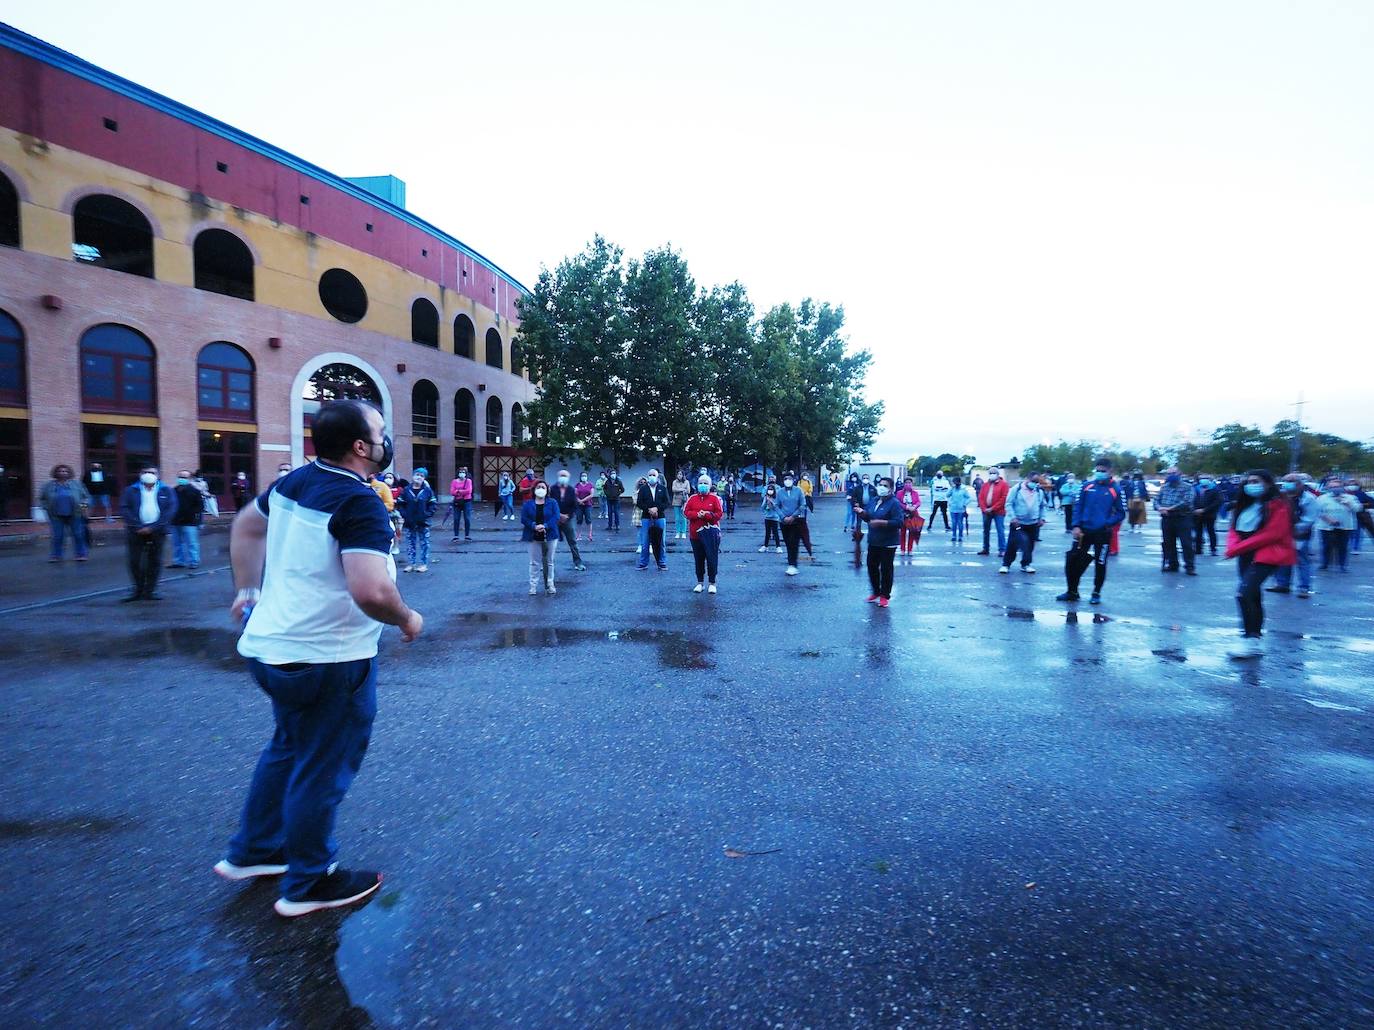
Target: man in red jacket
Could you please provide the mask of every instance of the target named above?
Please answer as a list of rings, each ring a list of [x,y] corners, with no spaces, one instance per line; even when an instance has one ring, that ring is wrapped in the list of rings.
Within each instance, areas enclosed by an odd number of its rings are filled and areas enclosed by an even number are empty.
[[[533,492],[536,481],[533,470],[527,469],[518,484],[516,493],[517,507],[522,507],[526,501],[533,499]]]
[[[994,522],[997,530],[999,554],[1004,553],[1006,548],[1005,521],[1006,504],[1009,491],[1008,485],[1001,477],[1000,469],[994,467],[989,472],[989,477],[978,495],[978,502],[983,520],[983,548],[978,554],[983,555],[990,555],[990,532]]]

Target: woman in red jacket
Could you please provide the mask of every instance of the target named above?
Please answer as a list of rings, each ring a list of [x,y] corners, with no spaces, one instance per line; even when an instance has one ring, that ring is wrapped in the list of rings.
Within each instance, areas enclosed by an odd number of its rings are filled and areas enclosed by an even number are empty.
[[[1237,597],[1243,628],[1243,645],[1229,654],[1233,658],[1253,658],[1262,654],[1261,638],[1263,621],[1262,584],[1278,567],[1295,565],[1297,557],[1294,543],[1290,507],[1277,490],[1274,478],[1267,470],[1256,470],[1249,473],[1236,502],[1227,541],[1226,558],[1237,557],[1240,582]]]
[[[695,493],[689,496],[683,509],[683,516],[689,525],[689,537],[694,556],[697,582],[693,590],[697,593],[703,592],[703,580],[709,578],[709,594],[718,593],[716,584],[721,536],[719,525],[724,512],[723,505],[720,497],[712,491],[710,478],[703,474],[698,480]]]
[[[896,495],[896,500],[903,508],[903,520],[899,535],[900,552],[908,557],[920,540],[921,528],[917,521],[920,515],[921,497],[912,480],[909,476],[904,481],[901,488]]]

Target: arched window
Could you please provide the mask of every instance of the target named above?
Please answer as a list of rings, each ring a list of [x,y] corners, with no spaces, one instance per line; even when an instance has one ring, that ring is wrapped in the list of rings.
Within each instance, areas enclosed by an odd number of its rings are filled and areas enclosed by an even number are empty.
[[[328,313],[338,320],[347,323],[356,323],[364,317],[368,308],[368,300],[365,288],[358,278],[342,268],[332,268],[323,273],[319,282],[319,294],[322,304]]]
[[[474,441],[474,414],[475,402],[472,393],[465,389],[460,389],[455,393],[454,422],[454,436],[457,441]]]
[[[254,388],[254,363],[247,353],[229,342],[214,342],[202,348],[198,357],[197,380],[198,413],[200,419],[251,422],[255,421]]]
[[[494,328],[489,328],[485,337],[485,363],[490,366],[499,369],[503,368],[503,347],[500,333]]]
[[[439,435],[439,394],[435,384],[427,380],[419,380],[414,385],[411,396],[412,404],[412,436],[436,439]]]
[[[154,276],[152,232],[149,222],[136,207],[118,198],[106,195],[90,195],[78,201],[73,211],[73,254],[76,259],[102,267],[150,278]]]
[[[198,233],[193,244],[194,284],[197,289],[251,301],[254,299],[254,265],[252,253],[244,242],[232,233],[222,229],[210,228]]]
[[[518,446],[524,442],[525,434],[523,407],[518,403],[513,403],[511,410],[511,446]]]
[[[511,343],[511,369],[512,373],[523,377],[525,374],[525,366],[522,347],[519,338],[514,338]]]
[[[455,352],[459,357],[474,358],[475,328],[471,320],[466,315],[460,314],[455,318],[454,325]]]
[[[494,396],[488,399],[486,407],[486,443],[498,445],[502,442],[501,436],[503,410],[501,401]]]
[[[82,409],[87,412],[156,414],[155,353],[153,346],[142,334],[124,325],[106,323],[94,326],[83,334],[80,345],[81,361]]]
[[[0,310],[0,405],[18,407],[27,406],[25,360],[25,344],[23,331],[18,322],[5,312]]]
[[[19,247],[21,242],[19,204],[18,192],[12,182],[4,175],[0,173],[0,246]]]
[[[435,348],[439,347],[439,314],[435,305],[425,298],[418,298],[413,302],[411,310],[411,321],[412,341]]]

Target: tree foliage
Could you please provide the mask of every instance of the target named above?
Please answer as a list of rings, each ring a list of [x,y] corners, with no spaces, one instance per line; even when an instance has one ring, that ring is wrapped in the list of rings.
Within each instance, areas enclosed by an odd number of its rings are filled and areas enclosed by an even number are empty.
[[[776,306],[759,317],[740,283],[699,289],[681,255],[664,246],[627,263],[620,249],[597,236],[583,252],[541,272],[531,295],[520,302],[520,346],[540,393],[526,413],[533,445],[550,457],[578,449],[608,452],[617,464],[645,454],[664,455],[669,468],[688,462],[739,466],[759,459],[766,464],[835,465],[870,450],[882,417],[882,404],[865,402],[862,387],[872,358],[866,350],[851,350],[843,334],[844,308],[810,300]]]
[[[1214,429],[1208,442],[1157,446],[1142,454],[1088,441],[1036,445],[1025,449],[1021,458],[1025,467],[1086,475],[1097,457],[1108,456],[1118,470],[1139,468],[1149,475],[1176,463],[1184,473],[1208,472],[1214,474],[1242,473],[1254,468],[1266,468],[1277,473],[1289,470],[1294,434],[1300,430],[1296,422],[1285,419],[1267,433],[1255,425],[1230,423]],[[1330,434],[1301,432],[1298,467],[1317,476],[1333,470],[1366,473],[1374,471],[1374,448]]]

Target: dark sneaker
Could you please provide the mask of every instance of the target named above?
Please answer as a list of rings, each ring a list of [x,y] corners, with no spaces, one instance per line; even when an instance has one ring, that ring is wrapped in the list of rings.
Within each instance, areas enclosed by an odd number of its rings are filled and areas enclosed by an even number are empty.
[[[119,603],[129,603],[138,601],[142,599],[142,594],[137,593],[125,596],[124,598],[120,598]]]
[[[1290,588],[1282,586],[1273,586],[1266,588],[1266,592],[1281,594],[1286,594],[1290,593]]]
[[[279,853],[260,863],[240,866],[233,863],[227,859],[223,859],[213,867],[214,872],[229,881],[242,881],[262,877],[279,876],[285,874],[287,867],[284,854]]]
[[[1090,598],[1090,604],[1095,605],[1101,605],[1101,594],[1094,592]]]
[[[1056,600],[1063,602],[1070,602],[1080,600],[1080,595],[1075,592],[1065,592],[1057,595]]]
[[[343,907],[364,899],[378,889],[383,879],[381,872],[335,869],[315,882],[303,898],[295,900],[280,897],[274,904],[275,911],[281,916],[291,918],[322,910]]]

